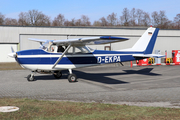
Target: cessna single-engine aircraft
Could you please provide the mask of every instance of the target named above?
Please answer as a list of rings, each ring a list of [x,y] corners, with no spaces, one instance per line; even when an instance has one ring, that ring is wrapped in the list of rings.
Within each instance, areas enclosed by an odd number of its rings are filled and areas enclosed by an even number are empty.
[[[39,49],[21,50],[23,51],[14,52],[9,54],[9,56],[15,58],[16,60],[23,68],[28,69],[32,71],[32,74],[28,75],[27,78],[28,81],[33,81],[35,80],[33,72],[53,74],[55,78],[61,78],[62,74],[61,71],[64,70],[69,70],[69,74],[68,78],[69,82],[74,82],[78,81],[76,75],[72,73],[72,69],[83,67],[93,66],[98,65],[110,63],[119,63],[123,62],[128,61],[138,60],[150,57],[165,57],[162,55],[156,54],[152,54],[153,49],[155,44],[159,29],[157,28],[149,27],[145,32],[135,44],[132,48],[120,50],[112,51],[98,50],[94,50],[89,47],[85,46],[94,44],[96,45],[100,44],[104,44],[116,42],[121,42],[129,39],[126,38],[109,36],[94,37],[80,38],[61,40],[51,40],[39,39],[29,38],[29,40],[34,40],[32,41],[40,42],[41,45]],[[65,46],[65,49],[61,48]],[[48,45],[47,47],[44,45]]]

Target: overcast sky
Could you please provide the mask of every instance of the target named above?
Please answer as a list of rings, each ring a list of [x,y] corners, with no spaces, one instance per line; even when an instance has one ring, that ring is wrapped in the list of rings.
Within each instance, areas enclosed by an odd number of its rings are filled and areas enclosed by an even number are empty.
[[[73,18],[78,19],[83,15],[87,15],[90,19],[91,22],[95,20],[99,20],[99,18],[104,17],[106,17],[113,12],[118,14],[118,19],[122,14],[122,10],[127,7],[130,11],[132,8],[141,9],[146,12],[151,13],[155,11],[159,11],[161,10],[165,11],[167,16],[169,20],[173,20],[176,15],[180,13],[180,0],[0,0],[0,12],[6,16],[4,17],[14,18],[18,18],[19,13],[22,12],[27,12],[30,10],[34,9],[40,11],[45,14],[51,17],[52,20],[60,13],[64,15],[66,19],[70,20]]]

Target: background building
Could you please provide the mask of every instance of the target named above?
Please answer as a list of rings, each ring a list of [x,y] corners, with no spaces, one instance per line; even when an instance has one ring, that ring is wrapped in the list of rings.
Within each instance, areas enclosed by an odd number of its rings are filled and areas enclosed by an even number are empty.
[[[29,38],[48,39],[50,39],[55,40],[71,38],[91,37],[92,36],[111,36],[124,37],[129,38],[129,40],[124,42],[115,43],[102,45],[91,45],[90,47],[95,49],[104,50],[106,45],[107,46],[111,46],[111,50],[115,50],[128,48],[132,47],[139,38],[144,33],[147,28],[117,28],[85,27],[29,27],[9,26],[0,26],[0,53],[1,57],[0,58],[0,62],[14,62],[15,60],[7,56],[8,53],[11,53],[11,45],[15,51],[30,49],[39,48],[40,44],[38,42],[34,42],[27,39]],[[160,50],[161,54],[165,55],[165,51],[167,51],[167,57],[171,57],[172,51],[173,50],[180,50],[180,30],[160,30],[158,36],[153,52],[156,50]]]

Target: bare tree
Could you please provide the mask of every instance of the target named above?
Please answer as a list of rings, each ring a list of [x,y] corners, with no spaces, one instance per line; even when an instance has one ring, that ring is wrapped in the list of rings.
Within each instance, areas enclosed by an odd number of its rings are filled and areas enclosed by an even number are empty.
[[[27,14],[26,12],[27,16],[27,20],[30,25],[35,26],[49,26],[50,24],[50,18],[51,17],[47,16],[41,12],[40,12],[37,10],[29,10]]]
[[[117,16],[116,18],[117,14],[116,14],[113,12],[113,13],[107,16],[107,20],[110,26],[114,26],[117,25]]]
[[[126,8],[124,8],[122,14],[123,14],[121,18],[122,22],[123,20],[123,25],[125,26],[129,26],[130,17],[129,10]]]
[[[67,18],[64,22],[64,26],[70,26],[70,22]]]
[[[16,19],[8,18],[7,17],[4,21],[4,24],[7,25],[18,25],[18,23]]]
[[[18,24],[21,26],[28,26],[28,24],[27,13],[21,12],[19,15]]]
[[[52,24],[54,25],[52,26],[64,26],[65,19],[64,15],[60,14],[56,17],[55,17]]]
[[[174,19],[175,27],[178,29],[180,29],[180,14],[177,14],[175,18]]]
[[[82,24],[82,23],[81,19],[77,19],[75,23],[75,26],[81,26]]]
[[[75,26],[75,22],[76,22],[75,18],[72,18],[71,21],[71,26]]]
[[[3,25],[4,23],[5,16],[4,15],[0,13],[0,25]]]
[[[101,26],[107,26],[108,24],[107,20],[105,20],[107,19],[103,17],[98,20],[100,20]]]
[[[160,12],[155,11],[152,13],[151,14],[151,18],[149,13],[142,11],[144,10],[132,8],[130,12],[128,9],[129,8],[124,8],[122,14],[122,16],[118,17],[121,19],[118,19],[117,14],[114,13],[114,12],[110,14],[106,17],[101,17],[98,21],[94,21],[93,24],[93,26],[118,26],[122,25],[127,26],[135,26],[137,25],[142,26],[140,25],[147,26],[151,25],[158,27],[162,29],[180,29],[180,14],[177,14],[173,21],[170,21],[167,17],[165,11],[158,11]],[[88,16],[84,15],[82,15],[80,19],[78,19],[72,18],[71,20],[65,19],[64,15],[60,14],[57,15],[51,23],[51,21],[50,17],[37,10],[30,10],[27,12],[21,12],[18,16],[20,17],[17,19],[9,18],[5,18],[5,16],[4,15],[0,13],[0,25],[11,25],[30,26],[77,26],[91,26],[90,18]]]
[[[169,20],[168,21],[166,14],[165,16],[165,11],[161,11],[159,12],[159,16],[160,26],[159,24],[160,28],[165,29],[163,28],[167,28],[167,27]]]
[[[44,14],[42,14],[41,13],[40,18],[38,22],[38,26],[50,26],[51,25],[50,18],[50,17]]]
[[[149,13],[145,12],[143,13],[142,22],[144,26],[150,26],[151,24],[151,19]]]
[[[93,26],[101,26],[101,22],[99,21],[94,21]]]
[[[152,16],[154,25],[160,28],[165,29],[163,28],[168,28],[168,26],[167,26],[170,22],[167,18],[166,14],[165,16],[165,11],[160,11],[159,13],[155,11],[152,13]]]
[[[156,27],[157,26],[160,24],[159,15],[157,11],[154,11],[151,15],[152,17],[153,23]]]
[[[88,20],[90,20],[88,16],[82,15],[81,18],[81,25],[84,26],[90,26],[91,24],[92,23]]]
[[[133,8],[132,9],[130,12],[131,18],[130,22],[132,26],[135,26],[136,24],[136,10],[137,9]]]
[[[140,27],[142,24],[142,22],[143,12],[144,14],[143,10],[139,9],[138,8],[136,14],[138,23],[137,23]]]

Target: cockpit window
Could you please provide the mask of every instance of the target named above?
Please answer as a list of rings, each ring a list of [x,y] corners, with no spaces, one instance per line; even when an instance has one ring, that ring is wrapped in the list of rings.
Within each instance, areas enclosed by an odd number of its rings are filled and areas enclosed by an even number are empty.
[[[91,53],[91,51],[88,47],[84,46],[73,46],[69,49],[68,53],[74,54],[87,53]]]
[[[72,47],[68,50],[67,54],[75,54],[90,53],[94,51],[94,50],[86,46],[70,46]],[[42,49],[48,52],[54,52],[55,53],[62,52],[62,53],[66,50],[67,46],[59,45],[58,46],[56,45],[50,44],[50,42],[48,46],[43,46]]]

